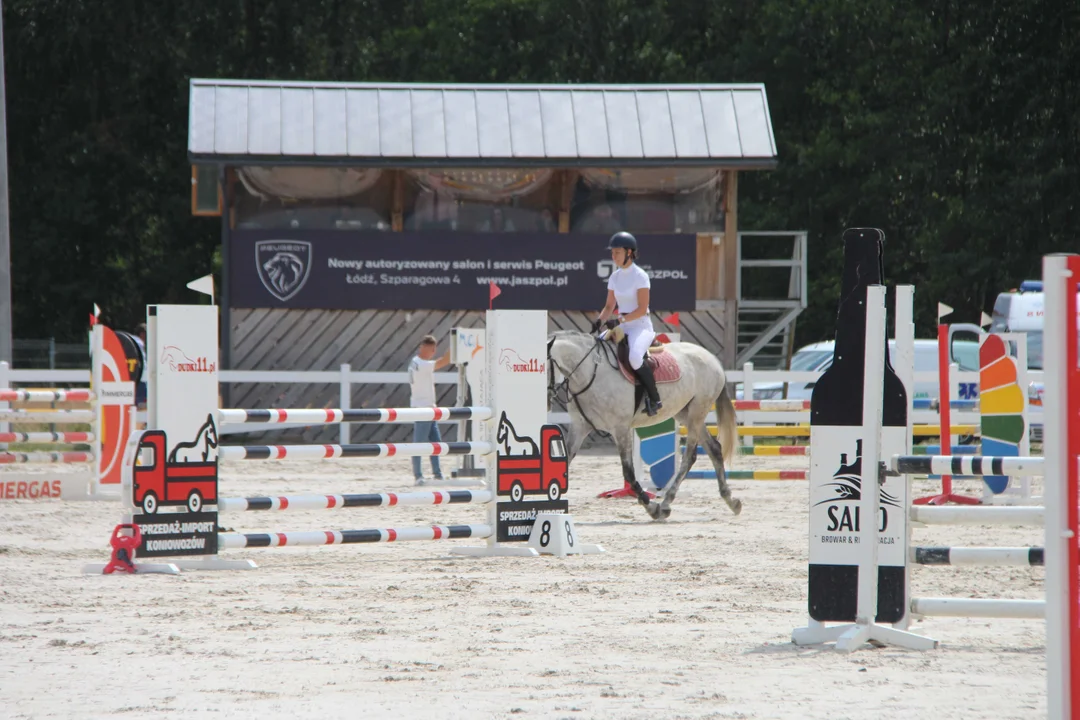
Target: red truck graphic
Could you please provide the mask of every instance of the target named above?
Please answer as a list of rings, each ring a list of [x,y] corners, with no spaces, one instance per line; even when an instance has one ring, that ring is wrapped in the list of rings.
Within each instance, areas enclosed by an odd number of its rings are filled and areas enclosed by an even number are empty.
[[[541,428],[538,452],[518,455],[500,455],[497,460],[497,495],[510,495],[512,502],[521,502],[526,494],[546,494],[551,501],[557,500],[568,490],[568,463],[564,440],[560,427],[553,425],[545,425]]]
[[[200,512],[205,502],[217,504],[217,465],[216,461],[204,462],[168,462],[166,454],[167,443],[165,431],[160,430],[145,431],[139,441],[139,456],[142,462],[133,468],[134,483],[133,502],[147,514],[154,515],[160,506],[186,506],[190,512]]]

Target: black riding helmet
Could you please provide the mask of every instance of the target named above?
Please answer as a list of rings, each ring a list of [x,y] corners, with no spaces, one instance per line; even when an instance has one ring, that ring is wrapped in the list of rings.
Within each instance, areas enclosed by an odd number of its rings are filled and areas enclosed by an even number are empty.
[[[610,238],[608,248],[609,249],[621,248],[637,252],[638,246],[636,239],[633,235],[628,232],[623,231],[615,234]]]

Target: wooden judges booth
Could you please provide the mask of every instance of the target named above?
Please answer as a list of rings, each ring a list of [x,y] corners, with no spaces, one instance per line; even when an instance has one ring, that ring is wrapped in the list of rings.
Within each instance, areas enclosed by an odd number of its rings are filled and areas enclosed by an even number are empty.
[[[759,337],[740,338],[740,252],[737,197],[739,171],[772,169],[778,159],[763,85],[637,86],[395,85],[192,80],[190,87],[189,157],[192,163],[192,210],[197,214],[220,217],[223,249],[222,360],[225,369],[337,370],[343,362],[363,371],[404,371],[422,336],[434,333],[445,349],[450,327],[482,325],[492,281],[501,289],[495,306],[549,309],[552,328],[584,327],[603,303],[609,264],[606,242],[611,233],[626,229],[639,237],[642,265],[652,274],[654,322],[710,349],[732,367]],[[228,402],[237,407],[337,405],[337,386],[230,386]],[[352,407],[408,405],[407,385],[358,385]],[[354,432],[355,440],[402,438],[408,429],[379,426]],[[801,259],[797,235],[788,234],[785,260]],[[780,289],[793,321],[791,280]],[[453,403],[454,387],[440,386],[440,402]],[[678,311],[680,328],[663,322]],[[304,437],[322,437],[315,428]]]

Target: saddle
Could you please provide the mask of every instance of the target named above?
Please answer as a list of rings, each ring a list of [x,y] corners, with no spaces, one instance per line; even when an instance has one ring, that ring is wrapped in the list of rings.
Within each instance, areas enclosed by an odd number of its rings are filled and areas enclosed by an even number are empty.
[[[645,362],[652,368],[656,384],[675,382],[681,378],[681,369],[674,355],[666,351],[665,345],[654,340],[645,357]],[[607,332],[606,341],[616,344],[616,355],[618,359],[620,371],[625,379],[633,385],[641,385],[629,362],[629,349],[627,337],[621,327],[617,327]]]

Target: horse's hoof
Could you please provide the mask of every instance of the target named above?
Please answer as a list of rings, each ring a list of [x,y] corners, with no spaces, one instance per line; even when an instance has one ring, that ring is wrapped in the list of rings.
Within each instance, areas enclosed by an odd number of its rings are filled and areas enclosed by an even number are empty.
[[[671,514],[671,508],[662,506],[659,509],[659,519],[667,519]]]
[[[734,515],[740,515],[742,508],[742,503],[741,499],[734,499],[728,503]]]
[[[653,520],[657,520],[660,519],[660,504],[653,502],[645,506],[646,511]]]

